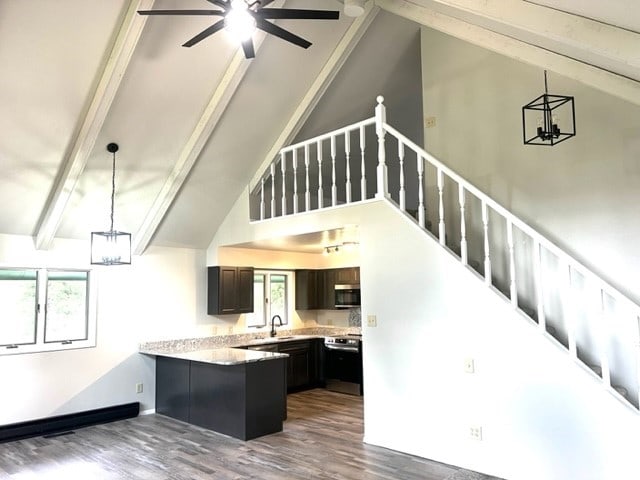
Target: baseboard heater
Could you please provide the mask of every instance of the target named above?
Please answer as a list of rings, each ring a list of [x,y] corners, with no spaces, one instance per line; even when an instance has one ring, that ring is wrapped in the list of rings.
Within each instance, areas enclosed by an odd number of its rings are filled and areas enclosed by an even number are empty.
[[[32,437],[61,434],[65,433],[77,428],[131,418],[138,416],[140,407],[139,401],[132,403],[108,407],[81,412],[57,416],[0,426],[0,443]]]

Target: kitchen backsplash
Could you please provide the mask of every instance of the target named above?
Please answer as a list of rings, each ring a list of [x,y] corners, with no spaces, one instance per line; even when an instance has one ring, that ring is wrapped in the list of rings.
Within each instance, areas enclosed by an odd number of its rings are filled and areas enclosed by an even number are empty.
[[[349,310],[348,321],[348,326],[351,327],[361,327],[361,309],[359,308],[354,308]]]

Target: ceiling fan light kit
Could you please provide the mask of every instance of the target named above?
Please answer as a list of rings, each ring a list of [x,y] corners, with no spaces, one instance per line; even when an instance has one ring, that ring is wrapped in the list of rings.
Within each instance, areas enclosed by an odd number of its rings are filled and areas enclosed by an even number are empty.
[[[205,0],[222,10],[139,10],[137,14],[154,16],[165,15],[198,16],[213,16],[222,18],[183,44],[184,47],[190,47],[219,31],[224,29],[240,42],[247,59],[256,57],[252,37],[253,32],[258,29],[305,49],[313,44],[309,41],[290,32],[270,21],[271,20],[339,20],[339,11],[313,10],[282,8],[266,8],[274,0]],[[357,8],[357,3],[364,3],[364,0],[353,0],[354,5],[352,9]]]

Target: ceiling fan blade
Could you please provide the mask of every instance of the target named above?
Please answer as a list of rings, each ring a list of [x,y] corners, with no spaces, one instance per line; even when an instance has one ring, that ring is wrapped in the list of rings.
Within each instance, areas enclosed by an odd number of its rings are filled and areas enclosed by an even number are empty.
[[[193,15],[212,16],[210,15],[224,16],[226,12],[218,10],[141,10],[136,12],[141,15],[189,15],[189,16]]]
[[[230,5],[227,1],[223,0],[207,0],[208,2],[218,6],[225,9],[229,7]]]
[[[276,25],[261,18],[256,18],[256,27],[268,33],[278,37],[284,40],[299,46],[306,49],[313,44],[312,43],[288,31],[283,29]]]
[[[265,7],[274,1],[275,0],[259,0],[261,7]]]
[[[253,43],[252,39],[248,39],[248,40],[242,42],[242,46],[246,59],[255,58],[255,52]]]
[[[294,9],[290,9],[284,8],[280,9],[276,8],[261,8],[256,13],[256,15],[266,19],[302,19],[325,20],[335,20],[339,19],[339,11],[316,10]]]
[[[181,46],[186,47],[190,47],[201,41],[211,35],[219,31],[224,28],[225,20],[223,19],[217,22],[201,32],[186,42]]]

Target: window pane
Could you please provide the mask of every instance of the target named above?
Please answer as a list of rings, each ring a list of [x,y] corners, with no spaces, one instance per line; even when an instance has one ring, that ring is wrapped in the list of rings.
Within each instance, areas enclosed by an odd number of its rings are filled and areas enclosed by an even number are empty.
[[[287,306],[287,276],[282,274],[270,274],[270,299],[271,307],[270,314],[272,317],[277,314],[281,317],[283,326],[284,325],[288,324],[287,311],[286,304]]]
[[[265,274],[254,274],[254,313],[246,315],[247,327],[261,327],[266,325],[265,317]]]
[[[66,271],[48,271],[45,328],[45,342],[57,342],[71,340],[85,340],[88,336],[87,311],[88,272]]]
[[[32,344],[36,341],[37,274],[35,270],[7,270],[0,270],[0,345],[11,345]]]

